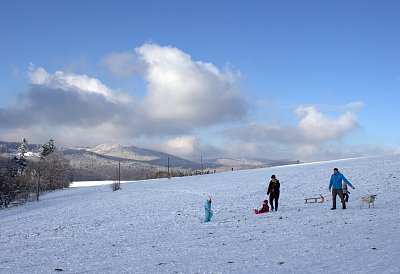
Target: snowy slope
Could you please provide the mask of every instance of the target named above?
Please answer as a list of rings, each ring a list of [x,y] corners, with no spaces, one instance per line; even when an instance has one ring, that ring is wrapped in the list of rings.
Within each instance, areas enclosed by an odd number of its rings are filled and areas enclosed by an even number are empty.
[[[33,202],[22,206],[0,211],[2,226],[0,233],[0,273],[53,273],[58,269],[66,273],[268,273],[399,273],[400,269],[400,196],[400,156],[387,156],[279,167],[171,179],[124,183],[120,191],[112,192],[109,185],[73,188],[46,194],[39,203]],[[348,209],[331,211],[331,200],[327,189],[332,167],[338,167],[357,189],[351,191]],[[265,195],[265,190],[271,174],[275,174],[281,181],[280,211],[257,215],[253,214],[252,209],[260,207]],[[203,223],[203,206],[206,194],[212,195],[214,216],[210,223]],[[365,194],[378,194],[375,208],[359,207],[358,197]],[[327,201],[323,204],[304,204],[304,198],[320,194],[326,195]]]

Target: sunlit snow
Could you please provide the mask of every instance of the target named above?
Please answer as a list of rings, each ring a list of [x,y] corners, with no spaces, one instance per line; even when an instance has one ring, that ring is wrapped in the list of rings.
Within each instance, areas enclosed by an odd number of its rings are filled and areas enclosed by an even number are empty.
[[[42,196],[39,202],[34,202],[0,211],[2,226],[0,232],[0,273],[53,273],[57,271],[68,273],[400,273],[400,198],[400,156],[385,156],[251,170],[187,177],[123,183],[120,190],[113,193],[109,182],[75,182],[72,188],[53,192]],[[338,167],[356,188],[351,193],[347,209],[330,210],[332,202],[328,186],[333,167]],[[280,211],[257,215],[252,210],[261,207],[269,180],[273,173],[281,182]],[[212,195],[214,215],[210,223],[203,223],[204,202],[208,195]],[[360,207],[359,198],[365,194],[376,194],[375,208]],[[304,198],[318,197],[320,193],[325,196],[325,204],[304,204]]]

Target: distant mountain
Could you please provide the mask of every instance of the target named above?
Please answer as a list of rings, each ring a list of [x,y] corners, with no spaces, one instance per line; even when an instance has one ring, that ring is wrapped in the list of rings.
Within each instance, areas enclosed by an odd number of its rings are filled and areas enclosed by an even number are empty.
[[[259,158],[248,159],[244,158],[237,159],[229,158],[216,158],[208,159],[204,158],[202,162],[193,161],[185,159],[169,154],[158,151],[132,146],[116,144],[104,144],[89,148],[61,148],[64,155],[69,161],[71,168],[71,177],[73,181],[86,180],[115,180],[118,176],[119,166],[121,179],[128,179],[126,180],[153,178],[159,173],[167,174],[168,170],[178,176],[202,172],[221,172],[235,170],[259,168],[269,167],[279,165],[295,164],[298,161],[288,160],[271,160]],[[16,142],[0,142],[0,154],[5,158],[9,158],[17,153],[20,143]],[[39,153],[41,146],[36,144],[30,144],[29,149],[34,153]]]
[[[232,158],[215,158],[213,159],[209,159],[205,162],[212,164],[220,165],[226,170],[230,169],[231,170],[239,170],[248,169],[263,168],[275,166],[289,165],[292,164],[305,163],[302,161],[288,160],[282,159],[284,160],[274,160],[258,158],[240,158],[236,159]]]
[[[151,165],[163,167],[167,168],[169,163],[169,168],[176,168],[198,170],[202,169],[201,163],[191,161],[169,154],[153,150],[138,147],[134,146],[130,146],[114,144],[105,145],[100,145],[88,150],[86,150],[106,157],[114,157],[123,161],[133,161],[145,163]],[[205,167],[203,164],[203,168],[208,168],[215,167],[220,165],[208,165]]]

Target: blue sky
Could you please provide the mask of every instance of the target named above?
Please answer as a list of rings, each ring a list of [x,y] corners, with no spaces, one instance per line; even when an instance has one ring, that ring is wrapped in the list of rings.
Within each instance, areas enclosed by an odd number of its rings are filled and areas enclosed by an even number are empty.
[[[117,143],[148,147],[189,158],[217,156],[279,158],[317,160],[391,153],[400,153],[399,127],[397,122],[400,85],[400,1],[0,1],[0,140],[17,141],[26,136],[31,143],[43,143],[52,137],[59,146],[76,146]]]

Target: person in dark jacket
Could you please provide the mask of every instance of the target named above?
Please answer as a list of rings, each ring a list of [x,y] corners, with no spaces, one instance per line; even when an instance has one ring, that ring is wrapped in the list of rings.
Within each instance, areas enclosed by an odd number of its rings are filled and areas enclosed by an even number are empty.
[[[273,211],[275,209],[276,212],[278,209],[278,203],[280,192],[280,184],[279,180],[277,180],[275,175],[272,175],[271,177],[271,181],[270,181],[267,193],[268,196],[269,194],[269,199],[271,207],[271,211]]]
[[[346,203],[348,202],[350,191],[349,192],[348,187],[346,183],[346,182],[343,181],[342,186],[343,196]]]
[[[336,208],[336,198],[337,194],[340,198],[342,203],[342,208],[346,210],[346,202],[343,195],[343,191],[342,187],[343,187],[342,183],[343,181],[348,185],[354,189],[355,189],[351,183],[346,179],[344,175],[343,175],[339,172],[338,168],[334,168],[333,171],[334,172],[331,176],[329,187],[330,192],[332,187],[332,201],[333,205],[331,209],[331,210],[335,210]]]

